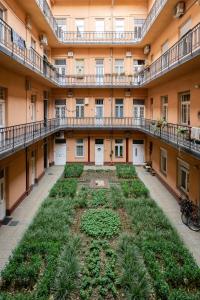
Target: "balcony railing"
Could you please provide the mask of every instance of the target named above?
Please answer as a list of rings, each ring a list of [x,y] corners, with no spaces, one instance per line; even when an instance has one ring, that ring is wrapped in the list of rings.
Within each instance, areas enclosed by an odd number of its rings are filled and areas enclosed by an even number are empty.
[[[0,155],[1,157],[8,154],[8,153],[12,153],[15,152],[15,151],[35,142],[54,132],[60,128],[60,121],[57,119],[50,119],[50,120],[35,122],[17,125],[0,128]]]
[[[141,35],[139,38],[135,38],[134,32],[132,31],[117,32],[111,31],[98,32],[90,31],[78,32],[74,31],[68,32],[70,31],[63,31],[58,25],[56,19],[53,15],[49,6],[46,0],[36,0],[38,5],[45,17],[47,21],[53,30],[59,41],[64,43],[71,44],[85,44],[89,43],[98,44],[132,44],[140,42],[144,37],[157,17],[164,6],[168,0],[156,0],[153,5],[143,25],[142,26]]]
[[[50,80],[56,83],[59,76],[56,71],[54,67],[49,63],[45,56],[42,56],[32,48],[27,48],[25,42],[18,33],[13,30],[4,20],[0,19],[0,50],[10,56],[24,65],[45,77]]]
[[[143,71],[139,73],[140,79],[140,85],[147,83],[151,81],[165,73],[174,68],[178,65],[190,59],[195,56],[200,54],[200,23],[199,23],[186,34],[176,43],[147,68]]]
[[[1,128],[0,131],[0,156],[1,158],[27,146],[51,134],[60,130],[106,130],[104,129],[113,130],[136,130],[150,135],[160,139],[178,148],[180,148],[200,158],[200,141],[191,140],[191,127],[170,123],[161,123],[158,121],[140,118],[124,117],[120,118],[112,117],[104,117],[100,118],[90,117],[79,118],[71,117],[66,118],[58,119],[52,119],[44,121],[29,123]]]
[[[61,76],[58,77],[59,84],[65,87],[77,87],[81,88],[88,87],[97,87],[101,88],[106,87],[113,87],[117,88],[138,86],[138,82],[136,77],[135,79],[135,76],[129,75],[118,75],[114,74],[96,75],[88,75],[82,74],[84,75],[67,75],[63,77]]]

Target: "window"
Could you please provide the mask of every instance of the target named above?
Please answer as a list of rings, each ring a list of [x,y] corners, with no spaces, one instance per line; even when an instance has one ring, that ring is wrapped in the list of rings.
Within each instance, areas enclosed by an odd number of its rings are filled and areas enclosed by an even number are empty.
[[[104,19],[96,19],[95,21],[96,37],[98,38],[102,38],[103,36],[103,35],[105,28]]]
[[[58,27],[57,28],[57,34],[58,38],[63,40],[64,38],[64,32],[68,31],[67,30],[66,19],[64,18],[58,18],[56,19]]]
[[[76,26],[77,36],[79,38],[83,37],[84,29],[84,19],[76,19],[75,22]]]
[[[115,157],[123,157],[123,139],[116,139],[115,142]]]
[[[118,118],[123,118],[123,99],[116,99],[115,102],[115,117]]]
[[[144,69],[145,61],[146,60],[134,59],[133,62],[133,66],[134,82],[135,84],[139,84],[142,78],[141,77],[142,75],[138,73],[140,72]]]
[[[160,169],[162,173],[166,175],[167,173],[167,152],[166,150],[161,148],[160,153]]]
[[[76,118],[83,118],[84,116],[84,99],[77,99],[76,102]]]
[[[168,119],[168,96],[161,96],[161,116],[166,122]]]
[[[122,59],[115,59],[115,73],[118,75],[120,75],[124,73],[124,60]]]
[[[0,128],[4,127],[5,125],[5,107],[6,93],[6,89],[2,87],[0,87]]]
[[[143,19],[134,19],[134,40],[138,40],[141,39],[142,35],[142,27],[144,23],[145,20]]]
[[[115,22],[115,27],[117,34],[116,33],[117,38],[123,38],[124,36],[124,19],[118,18],[120,19],[116,19]]]
[[[75,69],[75,71],[77,75],[82,75],[80,76],[84,75],[84,59],[76,59],[75,64],[76,64]]]
[[[180,43],[179,50],[179,56],[181,57],[190,53],[191,47],[191,36],[186,34],[189,33],[187,32],[191,29],[192,23],[191,18],[190,18],[181,26],[179,32],[180,38],[182,38],[182,42]]]
[[[185,162],[179,159],[178,160],[178,184],[179,190],[180,188],[183,192],[188,193],[189,189],[189,165]]]
[[[180,123],[183,125],[190,125],[190,93],[184,93],[180,94]]]
[[[168,42],[167,40],[161,47],[162,61],[162,67],[165,68],[168,66],[169,54],[167,51],[169,47]]]
[[[82,139],[77,139],[76,142],[76,157],[84,157],[84,140]]]

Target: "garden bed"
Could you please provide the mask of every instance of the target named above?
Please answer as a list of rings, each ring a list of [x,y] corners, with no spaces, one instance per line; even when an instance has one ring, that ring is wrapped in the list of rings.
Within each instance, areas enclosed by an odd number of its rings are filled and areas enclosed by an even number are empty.
[[[138,179],[134,169],[123,166],[118,174],[120,182],[112,171],[100,172],[89,171],[82,174],[77,190],[77,179],[63,179],[58,181],[50,192],[50,196],[45,201],[40,210],[2,274],[0,298],[2,300],[68,299],[73,300],[88,299],[95,300],[133,299],[140,300],[200,300],[200,270],[163,213],[149,196],[149,192],[143,183]],[[90,189],[90,182],[92,178],[105,179],[112,183],[108,189]],[[82,187],[83,177],[86,185]]]

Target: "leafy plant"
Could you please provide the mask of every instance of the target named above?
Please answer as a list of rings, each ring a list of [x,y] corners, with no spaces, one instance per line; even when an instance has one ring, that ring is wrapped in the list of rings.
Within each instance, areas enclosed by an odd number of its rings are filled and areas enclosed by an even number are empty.
[[[134,166],[130,164],[119,164],[115,166],[117,167],[116,168],[117,176],[120,178],[125,178],[123,179],[133,178],[137,175],[136,170]]]
[[[61,179],[57,181],[57,182],[53,187],[50,192],[50,197],[57,198],[72,197],[72,199],[75,195],[77,187],[77,180],[75,179],[67,179],[61,180]]]
[[[96,209],[91,209],[89,210],[83,214],[81,221],[81,229],[88,235],[97,238],[104,237],[111,238],[119,233],[120,227],[121,226],[120,219],[117,213],[113,212],[112,210],[106,209],[94,210]]]
[[[92,207],[96,207],[105,205],[108,201],[106,191],[103,189],[98,189],[100,190],[96,190],[92,191],[91,195],[90,206]]]
[[[125,181],[121,182],[121,186],[123,193],[126,198],[131,198],[131,197],[135,198],[142,197],[147,197],[149,193],[148,189],[147,189],[143,183],[143,182],[138,179],[135,179],[131,181]]]
[[[77,163],[74,163],[70,164],[66,164],[65,167],[64,172],[64,176],[65,178],[76,177],[80,177],[83,172],[84,167],[83,164]]]
[[[122,208],[124,204],[124,197],[122,192],[120,188],[120,187],[113,186],[112,188],[111,186],[109,199],[110,201],[111,207],[116,210],[117,209]]]

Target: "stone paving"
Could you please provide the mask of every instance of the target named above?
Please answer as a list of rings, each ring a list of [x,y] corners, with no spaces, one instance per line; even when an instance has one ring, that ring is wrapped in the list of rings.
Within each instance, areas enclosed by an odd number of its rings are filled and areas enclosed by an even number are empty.
[[[64,169],[63,166],[54,166],[48,169],[47,169],[45,174],[39,183],[39,184],[34,187],[32,191],[20,204],[15,210],[12,215],[12,221],[18,221],[18,224],[15,226],[8,226],[11,222],[7,225],[2,225],[0,228],[0,271],[3,269],[9,258],[9,257],[23,236],[28,227],[32,221],[41,204],[47,196],[51,188],[57,180],[62,174]]]
[[[193,256],[200,268],[200,232],[193,232],[186,226],[182,223],[180,215],[180,209],[179,205],[176,200],[173,196],[160,181],[156,177],[145,171],[143,167],[136,167],[137,172],[140,179],[142,180],[149,190],[152,198],[154,199],[159,206],[164,212],[170,221],[173,226],[177,231],[179,235]]]
[[[116,170],[116,167],[114,166],[95,166],[97,165],[87,166],[88,165],[84,166],[84,171],[91,170],[106,170],[104,171],[108,170],[112,170],[112,171]]]

